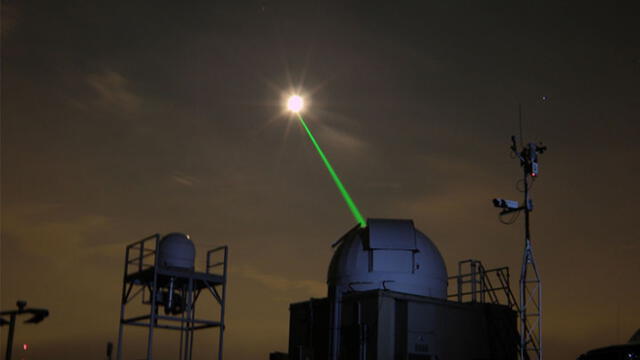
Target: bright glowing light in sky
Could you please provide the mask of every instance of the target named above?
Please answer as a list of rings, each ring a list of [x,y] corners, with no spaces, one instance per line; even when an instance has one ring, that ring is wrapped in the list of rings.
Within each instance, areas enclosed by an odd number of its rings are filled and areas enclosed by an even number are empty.
[[[303,98],[297,95],[293,95],[291,96],[290,96],[287,102],[287,108],[291,111],[295,113],[299,113],[303,107],[304,103]]]

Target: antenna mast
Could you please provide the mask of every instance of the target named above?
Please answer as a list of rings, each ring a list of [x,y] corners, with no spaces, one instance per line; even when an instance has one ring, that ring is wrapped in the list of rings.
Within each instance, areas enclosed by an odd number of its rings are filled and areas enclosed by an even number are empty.
[[[538,154],[544,153],[547,148],[541,144],[529,143],[522,147],[522,135],[520,140],[522,149],[518,152],[515,136],[511,136],[512,143],[511,148],[513,153],[520,161],[520,165],[524,171],[522,180],[523,185],[524,201],[520,207],[517,201],[507,200],[497,198],[493,200],[495,206],[503,209],[500,214],[501,216],[512,213],[518,213],[524,210],[525,218],[525,239],[520,279],[519,317],[520,347],[520,360],[529,360],[533,359],[542,360],[543,354],[541,331],[542,327],[541,281],[534,258],[530,233],[530,213],[533,209],[533,203],[530,195],[531,185],[539,173],[538,160]],[[514,222],[504,222],[509,225]]]

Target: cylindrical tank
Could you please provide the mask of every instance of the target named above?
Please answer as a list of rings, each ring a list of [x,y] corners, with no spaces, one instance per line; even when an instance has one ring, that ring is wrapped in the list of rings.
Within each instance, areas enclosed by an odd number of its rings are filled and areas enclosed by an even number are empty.
[[[189,236],[181,233],[171,233],[164,236],[160,241],[158,247],[158,264],[162,267],[168,267],[191,270],[194,270],[195,252],[195,247]]]
[[[329,268],[327,280],[330,294],[332,288],[341,292],[385,289],[410,294],[446,299],[447,295],[447,272],[442,256],[434,244],[426,235],[414,228],[412,220],[368,219],[366,228],[356,227],[340,239]]]

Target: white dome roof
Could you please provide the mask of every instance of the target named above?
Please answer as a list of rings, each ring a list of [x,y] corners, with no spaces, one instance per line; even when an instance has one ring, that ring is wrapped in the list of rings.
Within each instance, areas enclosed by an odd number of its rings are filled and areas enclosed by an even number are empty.
[[[414,228],[413,221],[409,220],[377,219],[368,219],[366,228],[356,227],[342,237],[331,261],[327,280],[329,287],[340,287],[345,291],[363,291],[375,289],[386,289],[410,294],[447,299],[447,273],[443,258],[436,247],[427,236]]]
[[[158,264],[163,267],[169,267],[194,270],[195,252],[195,247],[189,236],[181,233],[171,233],[164,236],[159,242],[158,257]]]

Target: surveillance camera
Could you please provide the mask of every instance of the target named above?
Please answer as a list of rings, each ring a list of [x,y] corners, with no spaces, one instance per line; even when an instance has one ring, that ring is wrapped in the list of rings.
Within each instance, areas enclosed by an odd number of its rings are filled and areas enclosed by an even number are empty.
[[[495,207],[512,210],[518,209],[519,205],[518,201],[501,199],[502,198],[496,198],[492,200]]]

